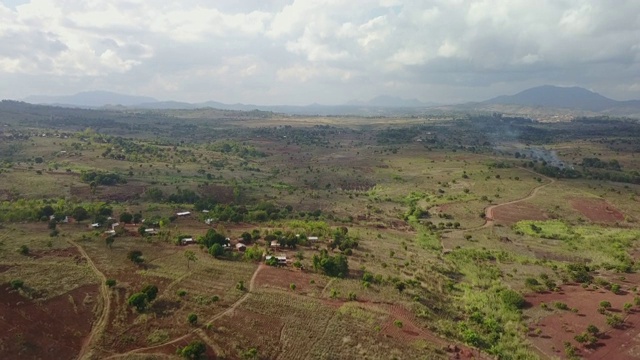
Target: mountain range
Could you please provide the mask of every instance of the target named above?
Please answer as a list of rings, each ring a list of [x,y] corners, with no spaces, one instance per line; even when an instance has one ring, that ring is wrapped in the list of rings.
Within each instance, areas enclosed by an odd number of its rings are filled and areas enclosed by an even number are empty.
[[[384,94],[367,101],[353,100],[341,105],[330,105],[312,104],[304,106],[279,105],[229,104],[213,101],[194,103],[171,101],[160,101],[151,97],[126,95],[112,92],[100,91],[83,92],[67,96],[31,96],[23,100],[29,103],[71,107],[94,108],[166,109],[184,109],[211,108],[246,111],[257,110],[291,114],[308,115],[350,115],[381,116],[425,113],[435,111],[499,111],[515,113],[523,113],[542,110],[547,111],[562,110],[571,112],[629,116],[640,117],[640,100],[617,101],[580,87],[562,87],[546,85],[528,89],[513,95],[504,95],[480,102],[440,106],[434,103],[426,103],[416,99],[405,99]]]

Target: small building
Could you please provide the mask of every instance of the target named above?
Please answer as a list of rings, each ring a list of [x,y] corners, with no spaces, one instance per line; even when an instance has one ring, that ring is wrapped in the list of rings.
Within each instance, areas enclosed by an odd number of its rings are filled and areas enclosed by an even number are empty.
[[[118,223],[113,223],[111,226],[112,230],[115,230],[115,226],[116,227],[121,225]]]
[[[176,215],[180,217],[188,216],[192,214],[190,213],[192,212],[186,211],[182,212],[177,212]]]
[[[246,251],[246,245],[241,243],[237,243],[235,246],[237,251],[243,252]]]
[[[92,229],[93,228],[96,229],[100,227],[100,224],[98,223],[94,223],[90,225]]]
[[[270,247],[277,248],[279,247],[279,242],[276,240],[272,240],[270,244]]]
[[[190,245],[195,244],[195,240],[192,238],[184,238],[180,240],[181,245],[185,246],[186,245]]]
[[[116,235],[116,231],[112,229],[113,230],[109,230],[105,231],[105,235],[106,233],[109,237],[110,236]]]
[[[267,255],[265,258],[266,261],[268,261],[274,258],[276,259],[278,264],[281,265],[286,265],[287,261],[287,257],[284,255],[277,256]]]
[[[308,241],[313,242],[319,241],[317,240],[320,239],[316,236],[310,236],[309,238],[308,236]]]
[[[156,229],[154,228],[147,228],[143,231],[145,231],[145,234],[150,235],[157,235],[158,233]]]
[[[207,225],[211,225],[214,221],[214,219],[210,218],[209,218],[205,220],[205,222]]]
[[[202,210],[202,213],[208,213],[211,211],[207,210]]]

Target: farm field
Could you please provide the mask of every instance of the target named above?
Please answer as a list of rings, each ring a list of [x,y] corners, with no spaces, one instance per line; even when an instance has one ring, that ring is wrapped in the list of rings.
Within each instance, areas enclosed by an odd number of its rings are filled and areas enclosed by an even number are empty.
[[[640,282],[638,258],[640,251],[640,171],[635,144],[640,136],[640,124],[625,120],[580,119],[560,124],[490,115],[380,119],[376,118],[286,117],[270,113],[203,110],[129,113],[105,110],[99,122],[89,110],[83,125],[61,116],[45,121],[26,111],[22,120],[0,111],[0,358],[122,359],[173,358],[282,359],[453,359],[640,358]]]

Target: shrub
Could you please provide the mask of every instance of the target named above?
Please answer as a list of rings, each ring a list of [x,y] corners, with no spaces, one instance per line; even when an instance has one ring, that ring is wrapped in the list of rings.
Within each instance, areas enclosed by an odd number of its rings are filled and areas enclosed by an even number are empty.
[[[114,279],[107,279],[105,282],[106,285],[111,288],[115,286],[116,284],[116,280]]]
[[[602,301],[599,303],[599,307],[604,309],[608,309],[611,308],[612,305],[611,304],[609,301]]]
[[[188,323],[193,326],[194,325],[196,324],[198,320],[198,316],[194,313],[190,313],[187,318]]]
[[[616,314],[611,315],[607,316],[607,324],[614,328],[616,328],[621,327],[624,322],[622,318],[618,315]]]
[[[350,292],[348,295],[348,300],[351,301],[356,301],[357,297],[355,293],[354,292]]]
[[[178,290],[177,293],[177,294],[179,297],[183,297],[187,295],[187,292],[186,291],[181,289],[182,290]]]
[[[241,291],[245,291],[246,289],[245,284],[244,286],[244,281],[239,281],[236,285],[236,289]]]
[[[293,283],[290,284],[290,289],[294,291],[295,291],[296,287],[297,286]]]
[[[618,284],[615,284],[611,285],[611,292],[613,292],[615,294],[619,294],[621,289],[620,290],[620,285]]]
[[[403,325],[402,321],[398,320],[395,320],[394,323],[395,326],[399,328],[402,328],[403,326]]]
[[[600,330],[594,325],[592,324],[587,327],[587,332],[588,332],[593,335],[596,336],[600,333]]]
[[[182,348],[177,348],[176,354],[184,358],[189,359],[201,359],[206,352],[206,345],[201,341],[193,341],[186,346]]]
[[[143,312],[146,308],[148,304],[147,300],[147,296],[145,293],[139,292],[130,296],[127,302],[129,306],[134,306],[138,312]]]
[[[30,250],[27,245],[21,245],[18,250],[18,253],[22,254],[20,255],[25,255],[25,256],[29,254]]]
[[[24,284],[25,283],[21,280],[19,279],[15,279],[10,281],[10,285],[12,289],[17,290],[23,288]]]
[[[558,302],[554,302],[554,307],[561,310],[568,310],[569,308],[567,304],[557,301]]]
[[[220,297],[219,299],[219,296],[215,295],[213,296],[212,296],[211,300],[212,302],[216,302],[219,301]]]
[[[503,303],[509,307],[517,309],[523,308],[526,303],[524,297],[519,293],[515,291],[510,289],[505,289],[507,290],[502,291],[501,296]]]

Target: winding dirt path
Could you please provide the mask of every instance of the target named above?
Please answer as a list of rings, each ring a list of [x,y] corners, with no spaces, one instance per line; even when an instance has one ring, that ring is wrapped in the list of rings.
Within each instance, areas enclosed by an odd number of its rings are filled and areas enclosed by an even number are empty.
[[[133,354],[137,354],[161,348],[171,344],[175,344],[189,337],[190,335],[195,334],[216,351],[221,351],[221,349],[208,337],[204,331],[199,328],[197,328],[184,335],[167,342],[157,345],[131,350],[125,353],[117,354],[104,358],[106,359],[112,359],[123,358]],[[254,290],[255,286],[255,280],[260,271],[264,268],[264,264],[260,263],[254,272],[249,283],[248,291],[226,309],[223,311],[213,316],[210,320],[205,323],[205,326],[211,324],[218,319],[233,312],[239,305],[243,303]]]
[[[77,357],[79,359],[91,358],[92,345],[102,334],[106,326],[111,306],[111,299],[109,294],[109,290],[106,284],[106,276],[98,269],[93,261],[86,252],[79,244],[72,240],[67,240],[71,245],[75,246],[82,256],[86,259],[88,264],[94,273],[99,277],[101,282],[100,287],[100,292],[102,299],[103,306],[99,317],[92,327],[92,331],[83,343],[82,347]]]
[[[548,180],[548,182],[539,185],[530,190],[528,194],[521,198],[502,203],[491,205],[485,208],[485,221],[483,225],[477,226],[472,228],[462,229],[450,232],[447,234],[454,234],[478,230],[490,227],[494,224],[493,211],[497,208],[530,200],[536,196],[540,190],[556,182],[556,180],[547,176],[535,172],[525,168],[519,168],[521,169]],[[443,238],[441,236],[441,242],[442,252],[446,253],[451,251],[451,249],[447,249],[444,244]]]

